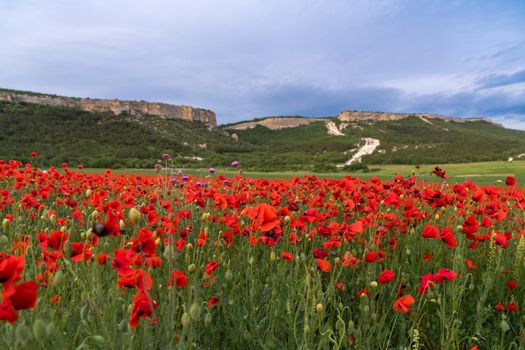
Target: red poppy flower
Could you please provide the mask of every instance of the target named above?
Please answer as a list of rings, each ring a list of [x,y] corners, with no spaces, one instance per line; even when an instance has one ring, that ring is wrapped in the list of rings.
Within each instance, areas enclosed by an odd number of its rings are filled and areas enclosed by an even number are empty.
[[[317,268],[322,271],[327,273],[330,272],[331,266],[330,262],[326,260],[322,259],[317,259]]]
[[[390,270],[384,270],[380,275],[378,278],[377,282],[382,284],[386,284],[390,282],[394,279],[396,273]]]
[[[121,288],[135,288],[141,291],[150,290],[153,284],[152,278],[148,272],[141,269],[136,269],[138,270],[133,270],[119,279],[117,282]]]
[[[37,299],[37,293],[38,285],[33,281],[28,281],[15,286],[15,292],[8,297],[9,303],[17,310],[27,309],[31,309],[35,307]]]
[[[424,229],[422,233],[422,237],[424,238],[428,238],[437,240],[439,237],[439,229],[433,225],[427,224]]]
[[[284,251],[283,250],[282,257],[285,260],[292,261],[294,260],[294,256],[290,252]]]
[[[208,261],[207,265],[206,266],[205,270],[208,275],[211,275],[213,271],[215,271],[218,267],[218,262],[214,261]]]
[[[151,317],[154,311],[157,307],[157,303],[144,291],[140,291],[133,299],[133,306],[132,313],[130,318],[129,325],[131,329],[137,329],[138,325],[141,318]]]
[[[214,296],[210,298],[208,302],[208,307],[211,308],[215,306],[215,304],[217,304],[220,300],[220,298],[215,296]]]
[[[409,294],[403,296],[394,302],[393,307],[393,309],[397,312],[404,313],[408,313],[410,310],[410,306],[415,303],[415,299]]]
[[[514,186],[516,185],[516,181],[515,177],[511,176],[507,176],[506,181],[506,185],[510,186]]]
[[[181,271],[171,271],[171,277],[169,281],[168,282],[168,288],[170,288],[175,284],[180,290],[180,288],[184,288],[187,284],[187,277],[185,273]]]

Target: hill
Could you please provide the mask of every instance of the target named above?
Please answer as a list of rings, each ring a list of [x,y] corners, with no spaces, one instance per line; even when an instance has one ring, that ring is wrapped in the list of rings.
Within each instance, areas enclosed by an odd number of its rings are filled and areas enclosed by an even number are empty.
[[[434,164],[517,159],[525,157],[525,132],[506,129],[485,119],[456,119],[427,114],[399,114],[347,111],[333,117],[305,118],[300,116],[263,118],[211,128],[209,124],[155,115],[132,113],[124,110],[117,116],[111,111],[88,111],[72,106],[29,103],[18,100],[0,101],[0,159],[18,159],[29,162],[29,153],[36,150],[40,155],[40,166],[56,165],[65,162],[75,165],[81,162],[85,167],[140,168],[151,168],[163,153],[173,154],[176,167],[193,168],[227,165],[233,160],[239,160],[245,169],[261,171],[304,170],[315,171],[366,170],[368,164]],[[49,96],[44,94],[24,93],[28,96]]]

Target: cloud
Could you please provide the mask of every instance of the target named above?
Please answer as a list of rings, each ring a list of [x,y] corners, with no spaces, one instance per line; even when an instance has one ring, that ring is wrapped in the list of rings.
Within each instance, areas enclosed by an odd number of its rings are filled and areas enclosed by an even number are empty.
[[[509,74],[493,74],[486,77],[480,80],[481,88],[490,88],[516,84],[525,82],[525,69]]]
[[[110,1],[51,0],[47,1],[24,0],[13,2],[0,0],[0,86],[82,97],[134,99],[193,105],[214,110],[222,123],[262,116],[296,114],[311,116],[334,115],[345,109],[403,112],[430,112],[454,116],[493,116],[512,115],[518,118],[525,114],[522,103],[525,60],[525,13],[520,0],[471,2],[467,1],[450,2],[407,0],[394,1],[322,0],[245,1],[227,0],[161,1],[116,0]]]

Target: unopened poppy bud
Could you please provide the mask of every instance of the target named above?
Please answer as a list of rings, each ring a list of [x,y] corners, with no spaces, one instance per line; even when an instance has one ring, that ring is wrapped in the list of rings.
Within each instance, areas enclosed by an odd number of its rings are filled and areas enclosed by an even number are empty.
[[[119,226],[122,230],[125,226],[125,224],[123,220],[121,218],[119,221]]]
[[[27,325],[23,322],[22,322],[17,325],[15,332],[16,336],[16,337],[19,342],[24,345],[29,342],[32,338],[31,331]]]
[[[376,288],[378,285],[379,284],[375,281],[371,281],[373,282],[370,282],[370,287],[372,288]]]
[[[250,257],[248,263],[249,261],[250,266],[252,263],[253,265],[254,259],[253,257]]]
[[[155,243],[157,246],[161,243],[161,239],[159,238],[158,237],[155,241]]]
[[[225,274],[225,276],[226,280],[231,281],[233,278],[233,274],[231,270],[229,269],[228,269]]]
[[[435,214],[435,217],[433,217],[437,220],[441,219],[440,218],[440,215],[439,214]]]
[[[189,313],[189,314],[192,320],[196,321],[199,318],[201,310],[201,306],[196,302],[195,302],[190,306]]]
[[[345,333],[345,327],[346,329],[345,323],[341,318],[337,318],[339,319],[336,322],[336,328],[338,331],[340,337],[344,337]]]
[[[134,224],[138,222],[141,218],[141,212],[134,207],[130,208],[130,209],[128,213],[128,217],[131,223]]]
[[[410,255],[411,253],[410,249],[406,248],[405,253],[406,255]]]
[[[67,226],[61,226],[60,230],[63,234],[64,233],[67,231]]]
[[[245,341],[250,342],[252,339],[251,334],[246,328],[245,331],[243,333],[243,337]]]
[[[368,314],[370,310],[370,309],[369,305],[365,305],[363,308],[363,312],[366,314]]]
[[[92,192],[92,191],[91,189],[87,189],[85,193],[87,198],[89,198],[91,196]]]
[[[288,215],[284,217],[284,221],[287,223],[291,222],[291,217]]]
[[[348,328],[350,333],[353,333],[351,332],[355,331],[355,324],[351,319],[348,323]]]
[[[56,286],[60,286],[64,280],[64,273],[61,271],[63,270],[60,270],[56,272],[53,279],[53,285]]]
[[[57,223],[56,222],[56,216],[57,215],[53,214],[49,217],[50,222],[53,224]]]
[[[90,229],[88,229],[85,233],[85,237],[86,239],[90,239],[93,235],[93,231],[91,227]]]
[[[276,255],[274,251],[272,251],[270,255],[270,261],[272,261],[272,262],[276,260]]]
[[[96,210],[94,210],[91,214],[91,218],[94,220],[98,218],[99,214],[100,213]]]
[[[128,321],[125,319],[123,319],[119,324],[118,329],[123,332],[129,331],[128,330]]]
[[[372,313],[371,316],[370,316],[373,321],[377,321],[377,317],[378,317],[376,313]]]
[[[96,343],[96,344],[101,346],[105,344],[105,338],[100,335],[95,335],[90,338]]]
[[[34,322],[33,327],[33,334],[36,340],[40,342],[45,340],[47,336],[47,327],[46,323],[42,320],[38,319]]]
[[[191,273],[195,272],[197,267],[196,266],[195,264],[190,264],[188,268],[189,273]]]
[[[184,312],[182,315],[181,319],[181,323],[184,328],[187,328],[190,324],[191,320],[189,315],[187,314],[189,313]]]
[[[211,325],[212,319],[212,315],[209,313],[207,313],[204,320],[205,326],[208,327]]]
[[[7,236],[3,235],[0,235],[0,244],[6,244],[8,243],[8,239]]]
[[[501,320],[500,327],[503,333],[504,333],[510,330],[510,326],[509,325],[505,320]]]
[[[188,250],[192,250],[193,249],[193,245],[190,243],[189,242],[186,246],[186,247]]]
[[[316,310],[317,314],[322,314],[324,310],[323,304],[319,303],[316,306]]]
[[[48,325],[47,323],[46,331],[47,337],[50,338],[54,336],[55,334],[55,325],[53,323],[49,323]]]
[[[86,320],[88,316],[89,312],[89,308],[87,304],[85,305],[81,308],[80,315],[82,320]]]
[[[4,231],[6,231],[10,230],[11,226],[11,221],[9,219],[5,218],[4,218],[2,222],[2,227]]]
[[[303,334],[304,332],[304,336],[306,339],[309,338],[309,337],[311,333],[311,329],[309,325],[307,323],[304,327]]]

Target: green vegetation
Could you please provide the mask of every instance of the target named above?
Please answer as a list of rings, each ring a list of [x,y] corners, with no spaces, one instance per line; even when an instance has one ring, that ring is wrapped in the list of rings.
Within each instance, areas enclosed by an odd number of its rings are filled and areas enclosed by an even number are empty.
[[[373,174],[378,164],[416,164],[461,163],[503,160],[525,153],[525,132],[506,129],[484,121],[471,121],[462,123],[435,119],[425,121],[415,117],[395,121],[353,122],[342,128],[341,122],[335,118],[325,117],[335,123],[345,135],[337,136],[328,134],[324,122],[317,122],[292,128],[273,130],[260,126],[245,130],[228,129],[233,125],[219,127],[210,131],[202,124],[151,116],[114,115],[110,113],[88,112],[73,108],[20,103],[0,102],[0,159],[18,159],[30,162],[30,153],[35,150],[40,154],[39,165],[45,167],[66,162],[73,166],[80,163],[87,167],[98,168],[151,168],[164,152],[173,156],[176,166],[182,168],[202,168],[227,166],[232,160],[238,160],[245,170],[270,172],[284,170],[301,172],[332,173],[359,172],[366,175]],[[342,169],[335,167],[349,159],[364,143],[364,137],[378,139],[380,144],[373,154],[363,157],[362,162]],[[231,137],[232,132],[240,137],[236,143]]]

